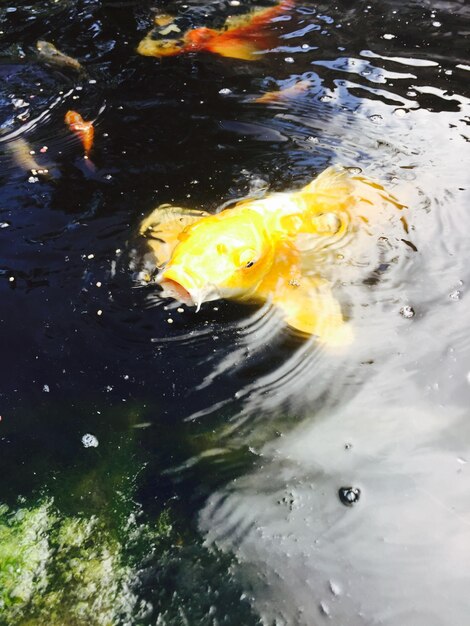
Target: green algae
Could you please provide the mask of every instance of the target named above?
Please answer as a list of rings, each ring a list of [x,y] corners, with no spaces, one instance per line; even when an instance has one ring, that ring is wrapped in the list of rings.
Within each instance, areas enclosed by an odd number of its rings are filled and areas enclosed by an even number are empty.
[[[33,507],[22,507],[13,512],[3,505],[0,512],[0,625],[5,626],[29,626],[34,624],[69,625],[109,626],[134,620],[146,611],[145,603],[132,591],[134,571],[127,561],[123,545],[112,536],[97,517],[62,517],[50,498]],[[133,522],[135,532],[138,526]]]
[[[35,486],[27,495],[0,505],[0,626],[141,626],[197,624],[201,626],[258,624],[246,598],[241,600],[244,591],[232,571],[232,558],[213,549],[207,549],[191,523],[191,507],[185,499],[173,495],[156,457],[147,458],[137,439],[141,432],[131,427],[103,436],[98,430],[99,447],[86,449],[80,447],[76,456],[69,458],[69,464],[49,458],[49,472],[42,475],[42,488]],[[139,491],[146,480],[162,485],[162,496],[156,500],[140,502]]]
[[[229,557],[207,549],[189,533],[180,533],[171,510],[166,508],[152,523],[142,523],[136,514],[130,514],[121,535],[127,538],[121,542],[99,517],[63,516],[51,498],[45,498],[34,506],[21,506],[14,511],[3,504],[0,508],[0,626],[134,626],[188,624],[212,625],[217,624],[259,624],[258,620],[252,613],[247,600],[241,600],[242,591],[231,572],[232,561]]]

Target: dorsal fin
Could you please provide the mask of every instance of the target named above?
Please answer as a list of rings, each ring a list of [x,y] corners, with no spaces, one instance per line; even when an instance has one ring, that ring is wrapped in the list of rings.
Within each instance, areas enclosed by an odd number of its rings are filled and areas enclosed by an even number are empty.
[[[351,175],[346,170],[336,167],[329,167],[310,183],[299,192],[305,203],[307,211],[317,214],[328,213],[330,212],[335,213],[346,208],[351,203],[354,186]]]

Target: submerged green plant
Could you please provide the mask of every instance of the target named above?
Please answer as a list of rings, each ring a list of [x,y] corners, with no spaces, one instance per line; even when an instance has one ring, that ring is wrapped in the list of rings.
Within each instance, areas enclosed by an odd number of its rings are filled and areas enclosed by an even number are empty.
[[[48,504],[32,510],[20,509],[11,513],[6,505],[0,506],[0,623],[12,623],[21,611],[31,600],[35,592],[41,594],[47,589],[47,576],[46,565],[50,556],[50,547],[46,530],[49,525],[49,517]]]
[[[8,499],[10,506],[0,504],[0,626],[157,626],[182,626],[186,624],[233,626],[259,624],[232,569],[233,558],[203,546],[201,537],[194,530],[183,502],[176,495],[139,505],[138,485],[142,480],[144,460],[137,455],[133,431],[131,436],[118,434],[101,439],[99,449],[81,450],[74,462],[50,472],[51,459],[47,459],[50,480],[39,491],[33,490],[15,506],[13,498]],[[153,466],[147,470],[152,480],[159,476],[158,468]]]
[[[109,626],[124,622],[138,623],[138,616],[145,614],[146,604],[138,599],[132,588],[135,577],[132,567],[126,562],[123,547],[100,523],[98,518],[61,517],[49,498],[33,508],[21,508],[12,513],[5,505],[0,510],[0,622],[3,626],[45,624],[50,626],[69,625]]]

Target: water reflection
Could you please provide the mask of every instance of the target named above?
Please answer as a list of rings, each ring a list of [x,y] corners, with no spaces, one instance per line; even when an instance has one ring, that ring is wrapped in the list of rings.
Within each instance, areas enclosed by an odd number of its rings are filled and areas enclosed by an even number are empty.
[[[336,623],[467,624],[469,505],[465,487],[470,356],[466,310],[468,275],[465,234],[468,224],[468,42],[462,34],[469,23],[464,3],[343,4],[337,7],[303,1],[281,25],[282,43],[252,64],[203,54],[162,61],[137,57],[134,49],[151,27],[151,2],[56,2],[1,7],[1,149],[17,139],[27,140],[39,164],[53,165],[54,177],[32,181],[6,149],[1,156],[0,261],[2,376],[0,436],[2,474],[10,477],[0,496],[14,508],[17,494],[33,496],[46,487],[55,499],[67,488],[54,486],[59,472],[70,487],[73,467],[85,477],[88,460],[80,438],[91,432],[100,441],[96,454],[113,445],[115,429],[132,435],[135,465],[141,470],[133,496],[149,518],[157,517],[164,503],[174,497],[188,520],[196,516],[209,545],[219,546],[238,559],[237,573],[255,610],[266,623],[311,624],[329,616]],[[335,279],[356,338],[347,350],[331,351],[291,333],[269,305],[248,308],[231,302],[210,303],[198,313],[160,300],[154,288],[141,288],[135,280],[139,255],[136,242],[139,223],[156,205],[167,202],[215,211],[241,198],[300,187],[332,163],[360,169],[367,178],[378,181],[407,207],[380,220],[366,246],[359,238]],[[106,102],[96,127],[93,177],[84,169],[80,146],[71,138],[62,120],[70,107],[87,119],[94,119]],[[170,2],[164,11],[184,15],[191,25],[223,24],[230,3]],[[87,78],[71,76],[37,63],[36,40],[51,41],[86,67]],[[267,92],[288,88],[303,80],[309,87],[288,100],[262,104],[253,100]],[[251,621],[230,595],[230,610],[220,609],[221,621],[237,624]],[[223,560],[216,558],[222,588],[240,590]],[[186,549],[179,563],[195,571],[212,566]],[[360,489],[360,500],[346,508],[337,495],[344,485]],[[155,555],[141,593],[158,579],[158,559]],[[94,513],[104,517],[112,489],[101,498]],[[203,602],[197,619],[213,624],[209,606]],[[77,516],[82,500],[73,497],[67,515]],[[406,305],[416,312],[411,318],[399,314]],[[113,486],[105,469],[98,481]],[[173,589],[170,575],[162,584]],[[122,460],[121,474],[131,472]]]

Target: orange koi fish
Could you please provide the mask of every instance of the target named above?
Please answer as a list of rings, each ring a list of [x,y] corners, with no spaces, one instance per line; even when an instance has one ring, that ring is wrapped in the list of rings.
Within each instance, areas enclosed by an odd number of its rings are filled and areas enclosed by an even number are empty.
[[[245,15],[229,17],[221,29],[214,29],[202,27],[189,30],[179,39],[158,39],[158,34],[166,34],[166,31],[159,31],[153,28],[139,44],[137,51],[140,55],[157,57],[174,56],[185,53],[205,51],[227,57],[251,61],[259,58],[259,52],[272,46],[276,39],[269,27],[272,20],[294,7],[294,0],[281,0],[276,6],[252,12]]]
[[[344,320],[340,304],[333,294],[332,283],[326,279],[325,267],[334,266],[336,257],[335,248],[341,240],[347,241],[351,234],[367,227],[367,213],[376,210],[381,201],[403,208],[387,195],[380,185],[369,183],[359,176],[352,176],[348,171],[331,167],[300,191],[272,194],[260,199],[244,200],[214,215],[203,212],[164,205],[154,210],[140,225],[140,235],[146,238],[155,265],[159,270],[155,281],[162,287],[162,295],[199,308],[201,303],[223,298],[252,302],[270,301],[278,310],[288,325],[304,334],[317,336],[321,341],[330,345],[345,345],[352,339],[351,326]]]
[[[84,121],[81,115],[77,112],[70,110],[66,113],[65,119],[65,123],[69,126],[70,130],[76,134],[80,139],[84,148],[86,158],[88,156],[92,148],[94,136],[94,130],[93,123],[91,122]]]

